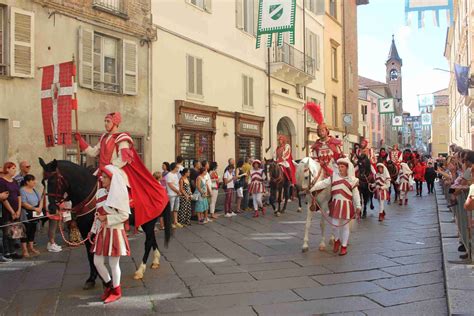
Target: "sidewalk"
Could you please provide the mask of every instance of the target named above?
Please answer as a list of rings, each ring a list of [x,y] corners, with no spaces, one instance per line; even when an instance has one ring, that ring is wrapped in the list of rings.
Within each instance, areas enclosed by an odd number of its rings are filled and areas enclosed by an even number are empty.
[[[459,244],[457,236],[458,231],[452,213],[447,206],[448,202],[445,197],[441,186],[435,183],[436,196],[442,245],[444,269],[449,315],[474,315],[474,264],[465,264],[459,257],[461,253],[457,251]]]

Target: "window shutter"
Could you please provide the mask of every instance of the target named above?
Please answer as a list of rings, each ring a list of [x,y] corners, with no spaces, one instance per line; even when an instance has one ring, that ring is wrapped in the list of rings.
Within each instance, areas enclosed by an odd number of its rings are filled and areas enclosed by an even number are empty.
[[[138,85],[138,56],[137,45],[134,41],[123,40],[123,94],[132,95],[137,95]]]
[[[187,81],[188,83],[187,92],[193,94],[195,93],[195,81],[194,61],[194,57],[188,55],[187,58]]]
[[[249,76],[248,81],[248,99],[249,100],[248,105],[253,108],[254,104],[253,99],[253,78]]]
[[[202,59],[196,58],[196,93],[199,95],[203,95],[203,82],[202,63]]]
[[[79,84],[83,87],[93,89],[93,58],[94,38],[94,34],[92,30],[86,29],[80,26],[79,31],[79,64],[78,62],[79,70]]]
[[[26,11],[12,7],[10,11],[10,21],[11,25],[10,30],[11,48],[10,53],[11,69],[10,76],[33,78],[34,76],[34,12]]]
[[[316,2],[316,14],[319,15],[324,15],[325,13],[325,4],[326,0],[315,0]]]
[[[239,29],[243,29],[243,0],[236,0],[236,6],[235,10],[236,14],[236,27]]]
[[[212,5],[211,1],[213,0],[204,0],[204,10],[210,13],[212,12]]]
[[[244,106],[248,106],[248,77],[244,75],[242,76],[243,80],[242,82],[243,84],[243,104]]]
[[[258,18],[259,4],[259,0],[253,0],[254,2],[254,33],[255,37],[257,35],[258,25]]]

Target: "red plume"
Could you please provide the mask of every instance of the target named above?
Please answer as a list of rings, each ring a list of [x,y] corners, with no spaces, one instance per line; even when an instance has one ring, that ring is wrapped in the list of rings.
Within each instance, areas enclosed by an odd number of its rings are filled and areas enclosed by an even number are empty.
[[[308,111],[308,112],[311,116],[318,124],[319,125],[323,123],[324,121],[323,114],[321,110],[321,106],[313,102],[307,102],[303,108],[304,110]]]

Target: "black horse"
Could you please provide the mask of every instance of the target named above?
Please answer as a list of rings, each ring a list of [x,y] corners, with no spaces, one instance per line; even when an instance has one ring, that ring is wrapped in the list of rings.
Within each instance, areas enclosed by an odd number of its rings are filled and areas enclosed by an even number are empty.
[[[363,211],[362,218],[365,218],[367,215],[367,204],[370,200],[370,207],[372,211],[374,209],[373,200],[373,193],[370,188],[370,185],[374,182],[374,178],[371,169],[371,163],[368,157],[364,153],[357,158],[358,173],[357,176],[359,180],[359,190],[362,197],[363,203]]]
[[[40,164],[43,168],[44,173],[43,180],[43,185],[47,186],[47,193],[49,205],[48,209],[50,213],[56,213],[59,205],[64,199],[65,193],[72,204],[72,211],[76,216],[76,221],[83,240],[86,240],[93,224],[95,215],[95,197],[98,186],[98,178],[92,174],[91,170],[68,161],[62,160],[54,160],[47,164],[39,157]],[[157,217],[141,226],[146,235],[145,248],[145,253],[143,257],[143,263],[146,264],[151,248],[158,250],[154,229]],[[90,274],[84,285],[83,289],[90,289],[94,287],[98,274],[93,261],[93,253],[90,252],[92,245],[88,239],[85,243],[90,269]],[[169,202],[163,213],[165,225],[165,245],[167,245],[171,235],[171,216]]]
[[[398,173],[399,173],[397,166],[391,160],[387,162],[387,168],[389,172],[391,179],[391,186],[393,186],[393,187],[395,194],[394,203],[396,203],[398,201],[399,197],[399,190],[398,186],[396,182],[398,177]],[[389,192],[391,197],[391,195],[391,188],[390,188]],[[391,198],[390,199],[388,202],[390,205],[390,202]]]
[[[289,199],[290,195],[291,182],[283,171],[281,166],[276,162],[272,159],[265,161],[266,165],[265,171],[267,176],[269,175],[270,183],[270,197],[269,201],[276,216],[279,216],[286,211],[287,201]],[[299,190],[296,186],[292,186],[293,190],[295,190],[296,195],[298,199],[298,204],[299,206],[297,211],[300,212],[301,210],[301,199]],[[283,209],[281,207],[281,203],[283,199],[284,201]],[[278,204],[278,208],[275,207],[275,200]]]

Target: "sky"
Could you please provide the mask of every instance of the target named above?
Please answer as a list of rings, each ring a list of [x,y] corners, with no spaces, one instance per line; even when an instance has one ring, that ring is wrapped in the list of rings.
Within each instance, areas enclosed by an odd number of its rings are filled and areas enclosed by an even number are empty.
[[[404,0],[369,0],[369,4],[358,6],[358,47],[359,75],[385,83],[386,71],[385,63],[387,59],[393,34],[395,35],[395,41],[399,55],[403,60],[402,74],[403,108],[413,115],[418,114],[417,95],[434,92],[448,87],[450,73],[433,69],[438,68],[448,70],[449,65],[444,55],[444,51],[447,28],[446,13],[440,12],[440,27],[434,26],[431,12],[425,13],[425,27],[419,30],[416,15],[411,16],[411,26],[405,26]]]

